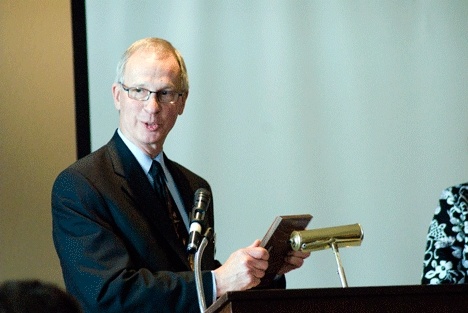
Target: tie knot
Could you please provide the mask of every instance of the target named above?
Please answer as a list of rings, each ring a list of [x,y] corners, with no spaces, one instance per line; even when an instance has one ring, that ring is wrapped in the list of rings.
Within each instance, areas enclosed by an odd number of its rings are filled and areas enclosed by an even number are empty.
[[[149,171],[150,175],[154,178],[156,177],[163,176],[164,178],[164,173],[161,165],[158,161],[154,160],[153,160]]]

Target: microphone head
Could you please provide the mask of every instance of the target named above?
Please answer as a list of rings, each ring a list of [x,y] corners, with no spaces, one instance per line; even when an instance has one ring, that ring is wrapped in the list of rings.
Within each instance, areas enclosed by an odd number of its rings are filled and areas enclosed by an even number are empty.
[[[207,189],[203,188],[198,188],[200,189],[197,189],[194,195],[194,205],[195,205],[194,209],[200,209],[207,210],[210,202],[211,200],[211,194]]]
[[[191,214],[190,215],[190,220],[191,220],[189,232],[189,239],[187,247],[187,252],[190,254],[195,254],[198,250],[200,242],[203,236],[202,234],[203,230],[206,226],[205,215],[209,205],[211,198],[211,193],[207,190],[203,188],[199,188],[194,195],[194,202]],[[211,236],[211,227],[204,236]]]

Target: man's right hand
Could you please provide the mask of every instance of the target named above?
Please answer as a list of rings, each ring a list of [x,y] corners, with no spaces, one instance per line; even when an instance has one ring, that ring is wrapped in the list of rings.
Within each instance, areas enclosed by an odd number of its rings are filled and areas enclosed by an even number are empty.
[[[253,244],[245,248],[238,250],[231,254],[227,261],[220,267],[214,271],[218,298],[228,291],[240,291],[249,289],[257,286],[264,275],[268,265],[269,254],[267,250],[260,246],[261,241],[256,239]]]

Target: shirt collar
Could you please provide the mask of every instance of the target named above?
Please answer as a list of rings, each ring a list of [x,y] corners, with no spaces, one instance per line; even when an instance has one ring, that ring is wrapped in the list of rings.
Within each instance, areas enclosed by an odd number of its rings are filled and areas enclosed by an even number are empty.
[[[152,161],[155,160],[159,162],[163,168],[164,170],[165,168],[164,160],[163,156],[163,152],[159,153],[154,159],[152,159],[132,142],[121,132],[120,127],[117,131],[119,135],[129,149],[135,157],[142,168],[146,174],[148,173],[152,164]]]

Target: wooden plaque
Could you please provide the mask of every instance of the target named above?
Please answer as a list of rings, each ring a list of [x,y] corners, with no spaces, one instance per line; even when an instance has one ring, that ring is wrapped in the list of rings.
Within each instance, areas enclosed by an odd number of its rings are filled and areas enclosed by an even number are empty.
[[[285,258],[289,251],[293,251],[289,242],[291,233],[296,230],[304,230],[312,218],[312,215],[308,214],[301,215],[280,216],[276,217],[263,239],[262,238],[261,246],[268,250],[270,255],[268,268],[258,287],[262,287],[271,283],[282,266]]]

